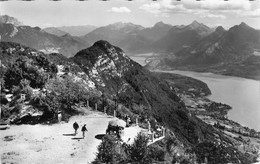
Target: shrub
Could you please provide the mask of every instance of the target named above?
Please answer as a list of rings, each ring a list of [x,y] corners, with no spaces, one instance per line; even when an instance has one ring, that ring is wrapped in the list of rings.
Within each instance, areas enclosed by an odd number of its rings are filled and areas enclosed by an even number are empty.
[[[124,148],[117,137],[118,136],[112,135],[105,135],[101,143],[98,147],[98,152],[95,161],[93,162],[94,164],[103,163],[119,163],[125,161],[127,157],[125,152]]]
[[[1,117],[3,118],[7,118],[11,116],[10,110],[8,106],[4,105],[1,105]]]
[[[22,105],[21,104],[17,104],[11,111],[11,113],[20,113],[20,112],[22,109]]]
[[[131,160],[134,162],[149,163],[148,152],[148,148],[147,143],[148,145],[148,140],[149,140],[147,136],[141,133],[139,133],[134,141],[134,142],[131,148]]]
[[[14,63],[10,65],[5,73],[4,77],[5,85],[6,88],[9,89],[15,86],[19,85],[20,81],[24,79],[26,79],[30,81],[30,86],[34,88],[42,88],[46,82],[47,80],[47,74],[43,72],[40,72],[38,67],[34,65],[33,64],[29,58],[25,57],[20,57],[22,58],[18,58]]]
[[[187,113],[183,110],[178,109],[176,112],[177,115],[182,119],[187,121],[189,119]]]
[[[222,144],[216,144],[212,142],[208,141],[206,141],[198,144],[194,149],[194,151],[197,157],[197,161],[200,163],[204,162],[206,160],[210,163],[214,164],[217,163],[238,163],[238,151],[234,149],[234,148],[230,146],[226,146]],[[244,163],[243,161],[242,163]]]
[[[153,145],[149,146],[149,150],[148,148],[149,153],[147,154],[149,154],[149,158],[153,160],[154,161],[164,161],[165,156],[165,152],[167,151],[163,150],[163,148],[158,145],[151,144]]]
[[[5,94],[0,94],[0,105],[5,105],[9,102],[8,101],[5,96]]]

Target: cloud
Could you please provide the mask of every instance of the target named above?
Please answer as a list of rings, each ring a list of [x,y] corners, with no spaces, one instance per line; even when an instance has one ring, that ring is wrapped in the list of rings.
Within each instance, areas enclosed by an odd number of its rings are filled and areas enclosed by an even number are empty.
[[[255,10],[244,12],[243,15],[245,16],[255,18],[260,18],[260,8]]]
[[[157,3],[153,2],[155,3],[145,4],[143,5],[139,8],[147,12],[154,14],[159,14],[160,13],[162,8],[161,7],[160,3]]]
[[[211,13],[207,14],[201,15],[202,18],[215,18],[222,19],[226,19],[226,16],[218,14],[209,14]]]
[[[125,7],[113,7],[109,10],[107,11],[109,12],[122,13],[130,13],[131,11],[129,8]]]
[[[165,13],[194,14],[199,15],[202,17],[206,14],[208,15],[203,17],[224,19],[227,17],[222,14],[230,12],[231,13],[240,14],[244,12],[247,12],[254,16],[254,13],[252,13],[248,12],[253,10],[254,6],[249,0],[231,0],[227,1],[221,0],[204,0],[198,1],[192,0],[183,0],[179,1],[167,0],[161,0],[161,1],[144,4],[140,7],[140,9],[150,13],[159,15],[160,14]],[[219,13],[217,14],[212,14],[214,13]],[[256,14],[257,16],[257,11]]]
[[[190,9],[196,9],[213,10],[250,10],[251,8],[251,4],[249,0],[231,0],[227,1],[221,0],[211,0],[195,1],[184,0],[180,1],[182,2],[185,7],[185,8]]]
[[[42,25],[44,28],[51,27],[54,25],[50,23],[46,23]]]
[[[184,4],[180,4],[174,5],[171,0],[163,0],[159,2],[153,2],[149,4],[145,4],[141,6],[140,7],[139,9],[143,10],[152,14],[153,14],[164,16],[165,14],[166,13],[189,13],[192,11],[187,9],[182,5]]]

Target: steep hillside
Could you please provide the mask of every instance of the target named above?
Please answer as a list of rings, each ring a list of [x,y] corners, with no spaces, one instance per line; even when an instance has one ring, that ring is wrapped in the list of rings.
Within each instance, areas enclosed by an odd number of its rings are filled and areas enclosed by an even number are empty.
[[[66,56],[69,57],[74,55],[75,53],[89,45],[88,43],[78,38],[76,38],[69,36],[65,36],[59,37],[55,35],[50,34],[42,30],[38,27],[22,26],[17,27],[11,24],[7,24],[4,23],[0,24],[0,31],[1,41],[9,42],[14,42],[22,44],[36,49],[43,52],[48,53],[61,53]]]
[[[167,81],[161,80],[165,76],[160,76],[155,73],[152,73],[127,57],[121,49],[112,45],[105,41],[98,41],[91,47],[78,52],[72,59],[76,63],[90,76],[95,83],[97,88],[108,95],[111,99],[116,96],[119,98],[118,102],[125,105],[137,114],[146,115],[156,118],[157,121],[171,129],[187,144],[196,144],[200,140],[213,139],[213,130],[205,129],[209,128],[206,124],[202,124],[198,119],[188,116],[187,111],[184,105],[176,95],[174,88],[169,85]],[[187,127],[187,122],[192,122],[192,127]],[[188,132],[186,128],[192,128],[192,130]],[[204,92],[208,95],[208,90]]]

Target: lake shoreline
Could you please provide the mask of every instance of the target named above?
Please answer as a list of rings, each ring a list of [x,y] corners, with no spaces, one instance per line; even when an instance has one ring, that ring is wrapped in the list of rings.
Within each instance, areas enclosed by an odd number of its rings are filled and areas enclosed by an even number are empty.
[[[231,140],[233,146],[243,153],[247,153],[253,159],[259,159],[260,157],[258,153],[260,150],[260,133],[253,129],[244,126],[239,123],[234,121],[227,116],[228,112],[232,111],[230,106],[210,99],[209,96],[211,93],[203,91],[197,89],[199,88],[191,88],[183,90],[178,88],[180,86],[176,82],[172,85],[176,87],[175,91],[180,98],[184,103],[189,113],[189,115],[193,115],[207,124],[211,125],[217,130]],[[164,74],[164,76],[159,76],[162,78],[169,82],[170,82],[170,76],[166,74],[177,74],[179,73],[173,72],[175,73],[170,72],[158,71],[155,73]],[[199,94],[199,92],[203,92],[203,94]],[[187,79],[182,82],[188,81]],[[182,74],[178,76],[183,76]],[[208,75],[210,74],[205,74]],[[193,86],[188,86],[191,87]]]
[[[208,72],[203,72],[203,73],[191,71],[186,71],[178,70],[170,71],[160,70],[150,70],[154,72],[173,73],[182,75],[197,79],[206,83],[209,87],[212,93],[208,98],[216,102],[221,102],[230,105],[233,109],[227,114],[230,118],[242,124],[250,127],[259,131],[260,131],[260,127],[256,123],[251,121],[252,119],[259,120],[258,115],[260,114],[256,107],[260,107],[260,103],[258,100],[258,96],[260,99],[260,94],[256,91],[259,90],[260,92],[260,83],[255,80],[238,77],[229,76],[216,74]],[[243,118],[245,112],[251,116],[252,115],[250,122]],[[248,113],[246,109],[250,108],[252,112]],[[245,99],[243,93],[248,96]],[[254,126],[250,126],[250,124],[255,125],[256,129]]]
[[[221,71],[215,70],[217,71],[215,71],[211,69],[207,70],[198,68],[198,69],[189,68],[185,67],[169,68],[148,68],[150,67],[146,68],[150,70],[150,71],[154,71],[158,70],[163,71],[187,71],[201,73],[210,73],[223,76],[232,77],[242,78],[250,80],[255,80],[260,82],[260,75],[256,77],[257,76],[245,76],[240,74],[228,73]],[[149,59],[145,59],[144,61],[149,61]],[[145,63],[148,64],[148,62]],[[146,67],[145,64],[144,67]]]

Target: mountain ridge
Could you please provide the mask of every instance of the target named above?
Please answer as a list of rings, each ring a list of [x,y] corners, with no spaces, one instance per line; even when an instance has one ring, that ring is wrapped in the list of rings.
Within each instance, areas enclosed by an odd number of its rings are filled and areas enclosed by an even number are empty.
[[[259,79],[260,75],[259,62],[259,56],[253,54],[260,49],[260,36],[258,31],[242,22],[241,24],[232,27],[226,31],[221,27],[216,28],[215,32],[201,39],[197,44],[193,44],[192,46],[181,49],[171,56],[159,58],[155,60],[149,64],[151,69],[156,60],[158,67],[156,68],[161,68],[166,67],[170,68],[179,69],[201,71],[207,71],[228,75],[257,79]]]
[[[81,40],[80,38],[74,37],[59,37],[55,35],[50,34],[38,27],[33,28],[29,26],[17,26],[17,27],[11,24],[7,24],[4,23],[0,24],[0,31],[1,41],[6,41],[21,43],[22,44],[42,51],[46,53],[50,53],[55,52],[61,53],[66,56],[69,57],[75,54],[79,50],[84,48],[90,45],[85,41]]]

